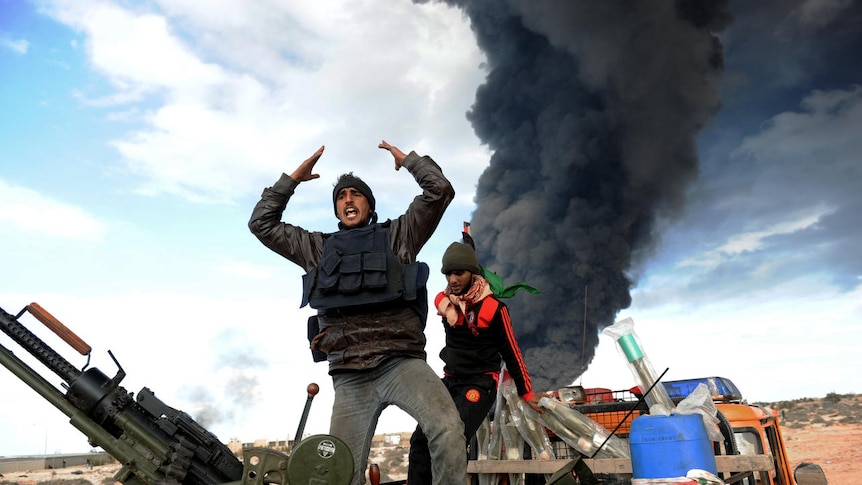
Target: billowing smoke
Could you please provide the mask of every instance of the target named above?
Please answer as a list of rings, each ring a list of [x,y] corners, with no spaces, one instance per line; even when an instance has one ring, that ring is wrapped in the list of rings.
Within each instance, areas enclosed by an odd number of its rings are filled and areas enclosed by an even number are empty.
[[[670,220],[681,208],[688,184],[697,176],[696,134],[721,107],[716,84],[723,65],[721,44],[715,36],[731,19],[724,1],[679,0],[675,2],[520,0],[449,0],[467,14],[479,45],[487,57],[487,77],[467,115],[480,139],[494,151],[489,166],[479,179],[471,227],[481,262],[509,282],[524,281],[541,290],[541,295],[520,294],[510,302],[515,328],[537,390],[572,384],[593,359],[601,328],[613,323],[619,311],[628,307],[638,265],[656,243],[661,223]]]

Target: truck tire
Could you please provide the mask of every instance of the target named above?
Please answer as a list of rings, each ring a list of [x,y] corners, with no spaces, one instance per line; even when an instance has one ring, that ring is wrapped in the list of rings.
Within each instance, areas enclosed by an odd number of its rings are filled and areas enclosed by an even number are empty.
[[[729,455],[738,455],[739,451],[735,439],[733,429],[729,422],[721,411],[717,411],[716,416],[718,419],[718,426],[723,438],[723,442],[724,454]],[[714,446],[715,446],[715,454],[722,454],[717,441]]]

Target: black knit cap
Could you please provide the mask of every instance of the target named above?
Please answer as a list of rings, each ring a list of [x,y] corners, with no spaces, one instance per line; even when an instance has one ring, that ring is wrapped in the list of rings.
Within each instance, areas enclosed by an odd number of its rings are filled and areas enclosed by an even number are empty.
[[[332,195],[335,215],[338,217],[337,206],[336,202],[339,192],[343,189],[350,187],[354,188],[364,195],[369,202],[371,213],[374,214],[376,202],[370,187],[358,177],[354,176],[352,172],[349,172],[341,175],[335,184]]]
[[[478,259],[472,247],[467,244],[457,242],[453,242],[446,250],[443,255],[441,272],[444,274],[454,271],[458,271],[465,270],[475,274],[482,274]]]

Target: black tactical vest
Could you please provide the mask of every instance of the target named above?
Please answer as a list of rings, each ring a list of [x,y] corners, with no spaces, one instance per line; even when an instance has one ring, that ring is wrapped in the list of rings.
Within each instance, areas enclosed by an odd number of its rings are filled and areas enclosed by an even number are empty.
[[[391,249],[389,221],[360,228],[345,230],[334,233],[325,240],[323,254],[317,266],[303,276],[303,295],[301,307],[308,305],[319,311],[335,309],[348,310],[352,307],[372,305],[378,308],[416,303],[417,296],[425,296],[424,288],[429,274],[427,264],[420,262],[402,265]]]

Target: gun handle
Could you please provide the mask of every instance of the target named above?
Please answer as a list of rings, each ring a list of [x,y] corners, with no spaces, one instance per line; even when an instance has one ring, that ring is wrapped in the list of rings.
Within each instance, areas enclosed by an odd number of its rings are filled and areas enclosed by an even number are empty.
[[[63,340],[82,355],[86,356],[92,351],[91,346],[89,345],[38,304],[33,302],[27,306],[27,310],[38,320],[51,330]]]
[[[378,464],[369,464],[369,478],[372,485],[380,485],[380,472]]]

